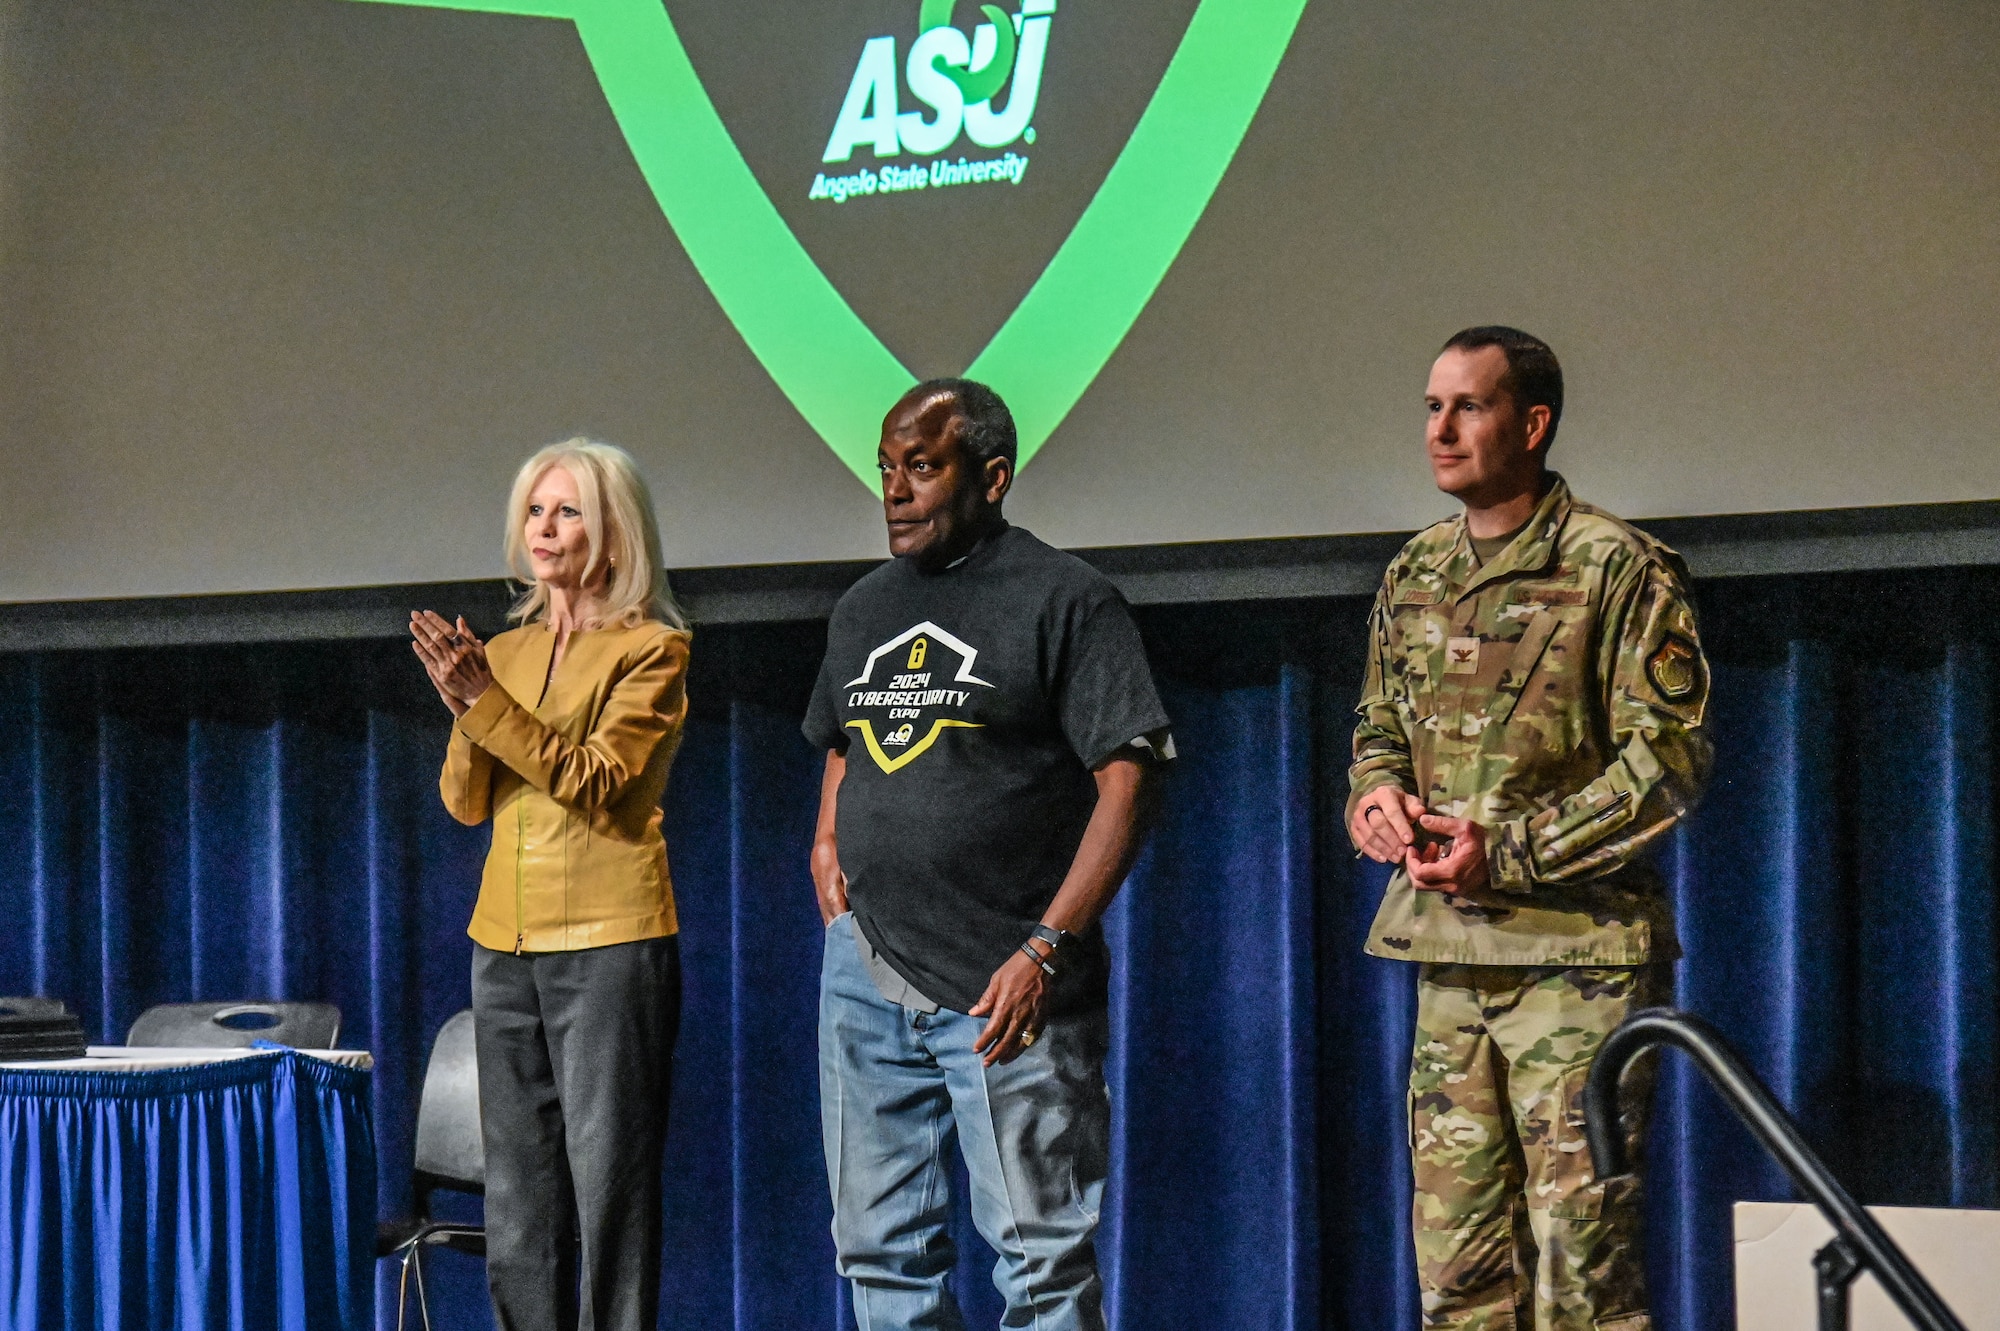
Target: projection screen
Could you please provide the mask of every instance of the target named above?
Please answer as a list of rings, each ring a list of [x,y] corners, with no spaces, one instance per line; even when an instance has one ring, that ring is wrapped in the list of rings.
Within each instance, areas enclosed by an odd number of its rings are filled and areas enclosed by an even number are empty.
[[[0,601],[368,586],[498,574],[500,510],[514,466],[536,446],[581,432],[630,448],[652,482],[675,566],[857,559],[883,553],[870,475],[880,413],[916,377],[972,372],[1014,403],[1028,450],[1009,515],[1058,545],[1088,547],[1411,529],[1448,512],[1421,459],[1421,384],[1440,341],[1472,322],[1517,323],[1556,346],[1571,386],[1555,459],[1581,494],[1634,518],[1995,498],[2000,485],[1992,401],[2000,335],[2000,7],[1978,0],[1625,3],[1620,0],[1005,0],[986,6],[942,0],[463,0],[453,5],[365,0],[0,0],[0,466],[11,519],[0,528]]]

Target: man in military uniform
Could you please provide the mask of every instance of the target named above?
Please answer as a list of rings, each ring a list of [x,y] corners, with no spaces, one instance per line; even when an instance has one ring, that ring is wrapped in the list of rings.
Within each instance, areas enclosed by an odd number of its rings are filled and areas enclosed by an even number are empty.
[[[1576,499],[1545,462],[1562,410],[1561,368],[1547,344],[1515,329],[1483,326],[1455,335],[1433,365],[1427,389],[1427,448],[1435,480],[1465,511],[1415,536],[1388,569],[1372,611],[1370,651],[1350,774],[1349,832],[1363,854],[1398,866],[1370,932],[1369,953],[1420,962],[1409,1123],[1416,1187],[1413,1226],[1425,1327],[1458,1331],[1648,1329],[1637,1189],[1631,1180],[1595,1181],[1583,1132],[1582,1089],[1598,1044],[1631,1010],[1669,998],[1667,965],[1679,955],[1662,881],[1644,856],[1692,807],[1708,774],[1712,750],[1702,731],[1709,682],[1681,559],[1651,537]],[[1651,1088],[1628,1078],[1625,1128],[1637,1144]]]

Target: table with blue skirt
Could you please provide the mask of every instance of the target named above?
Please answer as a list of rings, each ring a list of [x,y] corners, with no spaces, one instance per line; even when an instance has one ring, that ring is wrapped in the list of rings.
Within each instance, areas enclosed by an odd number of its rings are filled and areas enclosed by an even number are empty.
[[[0,1331],[117,1331],[168,1328],[208,1331],[357,1331],[371,1322],[377,1166],[370,1109],[371,1058],[361,1051],[135,1049],[103,1046],[78,1059],[0,1066]]]

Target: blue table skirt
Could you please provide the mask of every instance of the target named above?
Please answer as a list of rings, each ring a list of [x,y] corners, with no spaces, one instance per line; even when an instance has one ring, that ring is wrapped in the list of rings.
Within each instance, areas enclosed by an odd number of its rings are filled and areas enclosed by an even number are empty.
[[[0,1071],[0,1327],[12,1331],[121,1331],[173,1327],[196,1331],[357,1331],[370,1322],[376,1191],[369,1074],[290,1051],[193,1068],[135,1072]]]

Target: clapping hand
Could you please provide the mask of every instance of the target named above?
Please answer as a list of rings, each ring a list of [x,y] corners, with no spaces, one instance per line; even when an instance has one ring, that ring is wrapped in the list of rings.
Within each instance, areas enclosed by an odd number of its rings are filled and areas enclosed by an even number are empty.
[[[412,611],[410,624],[414,650],[443,701],[455,716],[462,716],[493,682],[483,643],[472,632],[461,615],[454,626],[432,611]]]

